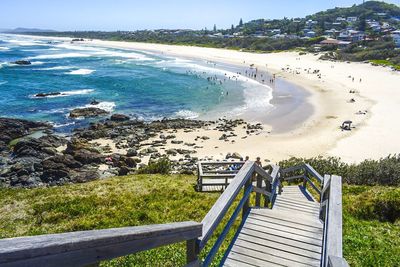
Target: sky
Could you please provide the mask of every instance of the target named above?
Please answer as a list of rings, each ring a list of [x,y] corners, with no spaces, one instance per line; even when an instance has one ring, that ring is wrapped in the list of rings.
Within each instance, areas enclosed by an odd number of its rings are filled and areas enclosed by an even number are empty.
[[[214,23],[219,28],[229,28],[232,24],[237,25],[241,17],[245,21],[262,18],[270,19],[288,17],[288,18],[301,17],[334,7],[345,7],[362,3],[362,0],[227,0],[114,0],[0,0],[0,29],[9,29],[19,27],[64,30],[102,30],[106,31],[123,30],[162,29],[202,29],[206,27],[212,30]],[[400,0],[387,0],[386,2],[393,3],[400,6]]]

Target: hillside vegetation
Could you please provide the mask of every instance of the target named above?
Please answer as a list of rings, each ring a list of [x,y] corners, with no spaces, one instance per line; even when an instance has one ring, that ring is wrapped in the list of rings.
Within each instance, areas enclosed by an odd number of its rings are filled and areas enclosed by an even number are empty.
[[[118,177],[81,184],[75,184],[58,187],[30,189],[0,189],[0,238],[72,231],[118,227],[192,220],[200,222],[221,193],[199,193],[194,190],[196,176],[176,175],[143,174],[123,177]],[[384,186],[354,186],[344,185],[343,191],[344,219],[344,255],[351,266],[396,266],[400,261],[400,188]],[[185,244],[177,244],[101,263],[103,266],[183,266],[185,259]],[[226,248],[233,235],[232,231],[222,248]],[[223,254],[219,253],[215,265]]]

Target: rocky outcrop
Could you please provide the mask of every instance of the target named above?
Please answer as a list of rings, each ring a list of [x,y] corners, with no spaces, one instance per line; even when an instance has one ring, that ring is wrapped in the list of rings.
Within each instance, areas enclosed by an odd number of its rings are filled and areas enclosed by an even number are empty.
[[[74,118],[83,117],[87,118],[88,117],[94,117],[108,115],[109,113],[108,111],[98,108],[92,107],[88,107],[86,108],[78,108],[74,109],[70,112],[69,117]]]
[[[9,143],[13,140],[20,137],[28,135],[36,131],[47,129],[51,127],[48,123],[36,122],[18,119],[6,118],[0,118],[0,152],[7,149]]]
[[[123,122],[121,121],[126,121],[130,120],[130,117],[126,115],[122,114],[113,114],[110,119],[112,120],[110,121]]]
[[[52,96],[58,96],[63,94],[60,92],[50,92],[48,93],[39,93],[34,95],[35,97],[42,98]]]
[[[12,64],[21,65],[31,65],[31,62],[27,60],[18,60],[13,62],[12,63]]]

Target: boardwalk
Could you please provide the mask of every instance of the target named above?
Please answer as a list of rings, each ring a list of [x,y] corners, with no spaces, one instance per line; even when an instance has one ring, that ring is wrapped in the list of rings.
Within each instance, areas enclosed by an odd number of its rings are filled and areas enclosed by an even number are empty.
[[[188,222],[97,230],[5,239],[0,240],[0,266],[12,267],[31,266],[85,266],[106,260],[178,242],[186,242],[187,266],[206,267],[214,263],[220,248],[235,222],[240,219],[240,226],[224,255],[219,265],[252,267],[257,266],[300,266],[349,267],[342,255],[342,200],[341,177],[328,175],[322,176],[307,163],[283,169],[275,165],[267,166],[266,171],[252,161],[231,163],[204,163],[204,172],[200,162],[197,188],[200,192],[208,186],[218,186],[224,191],[200,223]],[[227,170],[224,165],[241,167]],[[295,186],[289,186],[285,182],[300,184]],[[216,231],[221,224],[224,229]],[[314,194],[308,192],[312,187]],[[252,199],[256,201],[251,207]]]
[[[222,266],[320,266],[322,248],[323,230],[323,225],[319,218],[319,214],[320,204],[314,200],[312,196],[300,186],[288,186],[283,188],[282,194],[278,195],[272,209],[266,208],[252,208],[249,213],[227,256]]]

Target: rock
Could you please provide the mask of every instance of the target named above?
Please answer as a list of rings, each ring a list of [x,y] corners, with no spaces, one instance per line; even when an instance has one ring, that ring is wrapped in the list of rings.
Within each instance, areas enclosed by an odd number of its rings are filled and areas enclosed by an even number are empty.
[[[184,141],[172,140],[171,143],[174,144],[182,144],[183,142]]]
[[[18,60],[13,62],[12,63],[12,64],[23,65],[31,65],[31,62],[27,60]]]
[[[33,95],[36,97],[40,97],[40,98],[44,97],[55,96],[61,95],[61,92],[52,92],[48,93],[40,93]]]
[[[110,119],[112,120],[110,121],[115,121],[119,122],[126,121],[130,120],[130,117],[123,114],[113,114]]]
[[[206,136],[202,136],[201,139],[206,140],[210,139],[210,137]]]
[[[118,175],[121,176],[127,175],[130,171],[131,170],[127,167],[123,166],[124,167],[120,167],[118,171]]]
[[[128,150],[126,154],[126,156],[130,157],[137,156],[138,154],[137,150],[132,148],[128,149]]]
[[[25,120],[8,118],[0,118],[0,142],[4,143],[4,144],[8,145],[8,143],[15,139],[32,133],[36,131],[52,128],[50,127],[52,126],[46,123],[29,121]],[[0,146],[0,151],[2,150],[3,146]]]
[[[83,149],[76,151],[74,154],[74,159],[78,161],[83,164],[89,164],[94,163],[99,164],[103,162],[104,155],[103,157],[101,154],[92,152],[85,149]]]
[[[94,117],[101,116],[109,114],[110,113],[102,109],[93,107],[88,107],[86,108],[78,108],[74,109],[70,112],[69,117],[73,118],[84,117]]]
[[[96,105],[100,104],[100,102],[94,99],[90,102],[90,105]]]
[[[237,159],[241,159],[242,158],[240,154],[238,152],[234,152],[231,156],[231,158]]]
[[[125,159],[125,162],[127,166],[131,168],[135,168],[137,165],[137,163],[135,159],[131,158],[129,158],[129,157]]]
[[[166,149],[166,154],[175,156],[176,154],[177,156],[178,152],[176,149],[168,149],[167,151]]]

